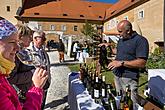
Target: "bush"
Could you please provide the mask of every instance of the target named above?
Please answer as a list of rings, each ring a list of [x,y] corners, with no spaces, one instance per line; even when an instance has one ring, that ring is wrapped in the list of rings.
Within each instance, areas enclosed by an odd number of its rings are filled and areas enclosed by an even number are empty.
[[[148,59],[146,67],[149,69],[164,69],[165,67],[165,54],[159,49],[161,48],[156,48],[153,53],[152,52]]]

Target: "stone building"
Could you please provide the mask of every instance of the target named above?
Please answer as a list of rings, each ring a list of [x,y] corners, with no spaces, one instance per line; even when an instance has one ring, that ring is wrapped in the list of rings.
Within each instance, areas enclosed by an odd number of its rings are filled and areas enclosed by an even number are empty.
[[[165,2],[164,0],[120,0],[114,4],[110,4],[98,2],[92,2],[85,0],[10,0],[12,1],[6,0],[1,0],[0,3],[1,4],[0,9],[0,15],[15,24],[19,21],[26,23],[33,27],[44,30],[50,38],[56,40],[60,38],[58,37],[65,36],[66,38],[71,35],[74,39],[78,38],[81,39],[83,35],[81,32],[82,27],[87,19],[89,23],[97,25],[102,25],[104,26],[103,30],[105,35],[116,35],[117,33],[116,27],[119,21],[124,20],[122,19],[127,19],[133,23],[133,28],[140,34],[146,37],[149,41],[150,47],[150,51],[153,51],[157,47],[163,47],[164,43],[165,29],[165,10],[164,6]]]
[[[15,17],[17,12],[20,6],[21,8],[24,0],[0,0],[0,16],[7,19],[8,20],[14,24],[17,24],[18,21]]]
[[[122,19],[127,19],[133,23],[133,28],[140,34],[146,37],[149,41],[150,47],[150,51],[153,51],[157,46],[162,47],[164,42],[164,7],[164,0],[121,0],[115,4],[110,8],[107,10],[106,11],[106,16],[104,24],[104,33],[107,34],[112,34],[117,33],[116,27],[119,21],[124,20]]]
[[[99,2],[91,2],[84,0],[46,0],[48,1],[42,0],[38,1],[34,0],[25,0],[24,4],[23,5],[22,10],[16,18],[19,20],[29,24],[35,24],[36,28],[44,30],[47,34],[47,38],[50,39],[57,40],[62,34],[62,37],[67,37],[72,35],[73,39],[80,38],[80,40],[83,36],[82,32],[81,34],[82,27],[87,19],[89,23],[102,25],[105,14],[105,10],[112,6],[112,4],[103,3]],[[35,25],[30,25],[33,26]]]

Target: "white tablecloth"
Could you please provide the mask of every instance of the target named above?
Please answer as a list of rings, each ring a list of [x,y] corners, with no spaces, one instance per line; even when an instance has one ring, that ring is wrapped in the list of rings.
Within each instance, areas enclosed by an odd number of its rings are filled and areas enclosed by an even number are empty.
[[[78,75],[79,77],[78,73],[73,72],[69,74],[69,84],[68,103],[70,106],[70,110],[104,110],[104,108],[100,105],[95,103],[94,101],[89,94],[88,91],[86,91],[83,84],[82,84],[81,80],[78,79]]]
[[[149,89],[149,94],[150,94],[161,102],[164,103],[165,103],[165,69],[149,69],[148,72],[148,86],[150,90]]]

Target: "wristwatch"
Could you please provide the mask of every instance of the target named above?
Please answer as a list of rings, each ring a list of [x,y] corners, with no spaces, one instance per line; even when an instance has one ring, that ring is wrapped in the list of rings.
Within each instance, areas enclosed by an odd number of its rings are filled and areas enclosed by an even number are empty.
[[[122,61],[121,62],[121,66],[124,66],[124,63],[126,62]]]

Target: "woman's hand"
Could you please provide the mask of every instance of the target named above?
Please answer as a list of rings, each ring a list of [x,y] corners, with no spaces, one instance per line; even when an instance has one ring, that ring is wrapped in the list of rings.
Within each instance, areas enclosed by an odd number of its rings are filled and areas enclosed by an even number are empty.
[[[38,69],[37,67],[33,75],[32,79],[34,86],[39,88],[43,88],[43,87],[45,84],[48,78],[48,76],[47,71],[42,68],[38,67]]]

